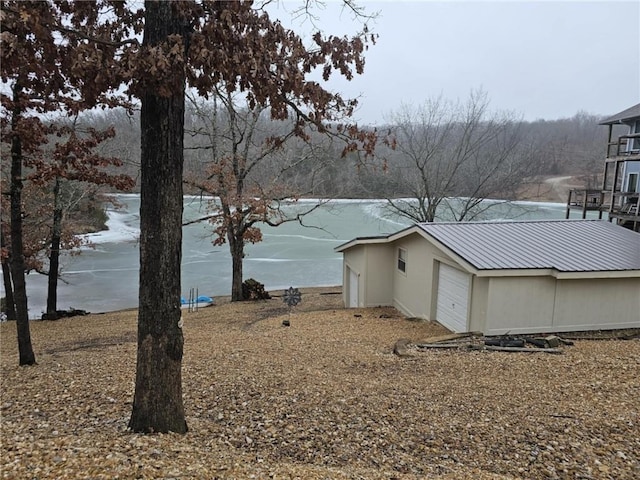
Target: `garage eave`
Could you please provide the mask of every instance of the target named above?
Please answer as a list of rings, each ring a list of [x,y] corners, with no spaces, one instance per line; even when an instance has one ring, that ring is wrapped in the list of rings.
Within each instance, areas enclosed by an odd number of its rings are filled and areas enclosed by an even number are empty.
[[[589,279],[628,278],[636,278],[640,280],[640,270],[636,270],[616,271],[612,270],[602,271],[579,271],[567,272],[561,271],[551,268],[539,268],[537,269],[491,269],[475,270],[473,273],[479,277],[533,277],[548,276],[560,279]]]
[[[357,237],[349,241],[334,248],[334,252],[340,253],[359,245],[379,244],[388,243],[412,233],[421,231],[421,229],[415,225],[388,235],[364,237]]]
[[[377,244],[386,243],[388,242],[388,236],[379,236],[375,237],[358,237],[350,241],[340,245],[334,248],[334,252],[341,253],[349,249],[359,245]]]

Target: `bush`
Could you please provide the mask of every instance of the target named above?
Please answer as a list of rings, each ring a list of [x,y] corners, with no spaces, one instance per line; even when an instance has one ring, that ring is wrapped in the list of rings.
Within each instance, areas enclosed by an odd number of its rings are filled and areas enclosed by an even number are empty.
[[[243,282],[242,287],[243,300],[265,300],[271,298],[268,292],[265,290],[264,285],[252,278],[250,278]]]

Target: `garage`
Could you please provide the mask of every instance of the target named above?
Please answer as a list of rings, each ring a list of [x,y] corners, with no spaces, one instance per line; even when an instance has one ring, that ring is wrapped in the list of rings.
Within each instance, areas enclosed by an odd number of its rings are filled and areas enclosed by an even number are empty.
[[[393,306],[408,317],[437,321],[454,332],[475,331],[490,335],[564,332],[640,328],[640,234],[606,221],[592,220],[538,220],[540,221],[438,223],[418,224],[386,236],[357,238],[336,248],[344,257],[344,305],[362,307]]]

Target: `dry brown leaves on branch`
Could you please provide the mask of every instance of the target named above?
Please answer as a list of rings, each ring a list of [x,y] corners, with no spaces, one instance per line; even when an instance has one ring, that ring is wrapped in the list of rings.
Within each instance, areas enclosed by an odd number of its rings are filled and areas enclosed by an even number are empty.
[[[291,314],[291,327],[281,327],[290,312],[280,298],[254,303],[224,303],[184,315],[185,349],[183,380],[189,434],[140,436],[126,431],[134,387],[136,311],[129,311],[31,324],[39,366],[18,368],[14,323],[1,324],[1,465],[3,478],[27,479],[100,478],[291,478],[310,479],[525,478],[640,479],[640,404],[640,340],[578,341],[562,355],[536,355],[447,350],[431,350],[400,358],[391,352],[399,337],[415,343],[447,332],[435,324],[404,320],[392,308],[341,310],[339,295],[322,295],[303,290],[302,302]]]

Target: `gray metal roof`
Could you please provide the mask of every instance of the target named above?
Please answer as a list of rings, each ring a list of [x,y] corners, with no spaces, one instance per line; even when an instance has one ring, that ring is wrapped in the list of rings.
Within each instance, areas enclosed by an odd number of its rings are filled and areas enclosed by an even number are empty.
[[[640,118],[640,103],[609,117],[600,122],[600,125],[608,125],[622,123],[629,120],[636,118]]]
[[[418,224],[419,228],[443,244],[479,270],[510,269],[553,269],[563,272],[611,271],[640,270],[640,234],[605,221],[591,220],[554,220],[548,221],[440,223]]]

